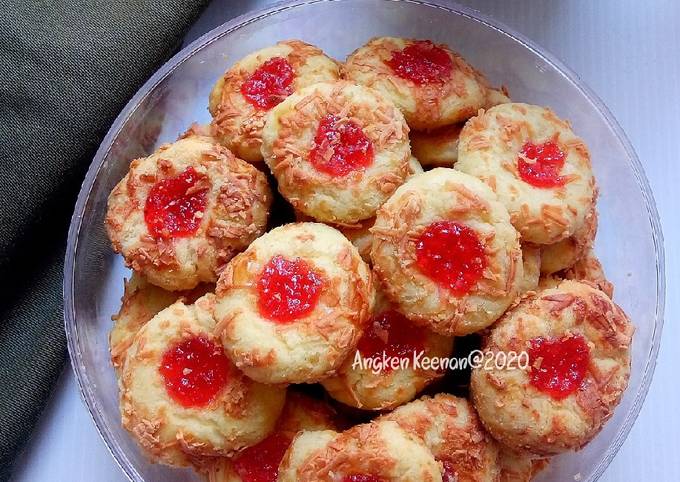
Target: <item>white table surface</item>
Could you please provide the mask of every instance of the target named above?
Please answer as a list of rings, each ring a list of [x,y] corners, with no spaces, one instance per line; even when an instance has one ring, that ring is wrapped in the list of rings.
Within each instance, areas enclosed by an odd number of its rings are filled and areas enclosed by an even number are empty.
[[[661,216],[665,235],[668,285],[665,325],[660,356],[651,388],[641,413],[627,440],[601,480],[608,481],[680,481],[680,383],[677,376],[680,352],[674,345],[680,338],[680,328],[675,322],[680,312],[680,223],[677,207],[680,194],[680,2],[673,0],[652,1],[632,0],[584,0],[480,1],[465,0],[461,2],[495,17],[545,47],[572,68],[605,102],[623,127],[638,152],[652,186]],[[15,481],[121,482],[125,479],[100,438],[78,393],[70,365],[65,370],[32,439],[18,462],[14,477]],[[269,3],[265,1],[215,0],[189,34],[189,41],[234,16]]]

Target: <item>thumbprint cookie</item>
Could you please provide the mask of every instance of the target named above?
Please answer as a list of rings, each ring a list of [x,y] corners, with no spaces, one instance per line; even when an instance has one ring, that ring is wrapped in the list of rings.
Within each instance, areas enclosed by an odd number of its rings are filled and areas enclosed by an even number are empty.
[[[430,41],[387,37],[379,37],[371,40],[348,57],[342,71],[343,78],[378,90],[391,100],[403,112],[410,127],[419,130],[424,130],[464,121],[486,105],[488,85],[486,80],[459,55],[445,45],[435,44]]]
[[[127,265],[156,285],[168,290],[183,290],[195,288],[200,282],[216,282],[218,273],[231,258],[265,230],[272,197],[265,175],[249,164],[235,157],[225,148],[206,137],[191,136],[163,146],[150,156],[132,161],[129,171],[109,195],[106,227],[115,251],[122,254]]]
[[[289,391],[286,397],[286,402],[273,433],[257,444],[247,448],[231,458],[210,459],[202,461],[205,466],[199,466],[210,482],[277,482],[279,465],[286,451],[297,434],[302,431],[314,431],[335,430],[337,416],[331,407],[324,402],[310,397],[296,391]]]
[[[383,282],[387,296],[394,302],[400,312],[418,324],[428,326],[437,333],[448,336],[461,336],[483,329],[499,318],[518,293],[523,274],[522,258],[518,233],[512,225],[507,211],[490,188],[474,177],[451,169],[437,168],[414,177],[400,187],[378,211],[375,224],[371,231],[374,237],[371,254],[375,271]]]
[[[499,482],[529,482],[550,463],[548,458],[539,458],[523,453],[517,452],[507,448],[502,447],[499,452],[500,474]]]
[[[423,166],[422,165],[418,159],[413,155],[412,154],[409,160],[409,167],[408,176],[409,178],[413,176],[421,173],[424,172]]]
[[[331,397],[345,404],[358,408],[372,410],[390,409],[412,400],[427,384],[444,375],[444,370],[422,365],[424,360],[449,357],[453,348],[453,338],[442,336],[414,324],[395,309],[382,293],[378,292],[372,315],[360,340],[355,353],[348,357],[338,371],[337,375],[322,381],[322,384]]]
[[[338,228],[350,241],[357,249],[365,262],[372,264],[370,258],[370,254],[373,238],[370,229],[375,224],[375,218],[373,217],[353,225],[338,226]],[[415,175],[423,172],[423,168],[416,158],[412,156],[410,162],[409,178]]]
[[[540,277],[541,259],[541,250],[539,247],[532,245],[522,245],[523,277],[520,283],[519,292],[523,294],[533,291],[538,287]]]
[[[464,123],[456,123],[429,130],[422,131],[411,131],[409,137],[410,137],[412,153],[420,162],[425,168],[442,167],[451,167],[458,161],[458,145],[461,131],[463,127]],[[487,99],[484,107],[487,108],[497,105],[511,102],[503,90],[495,89],[489,89],[487,92]]]
[[[370,265],[370,253],[372,241],[372,235],[369,230],[375,222],[375,218],[370,218],[354,224],[336,227],[357,249],[363,260]],[[298,222],[314,222],[314,219],[298,211],[294,211],[295,219]]]
[[[209,110],[213,118],[212,129],[214,135],[238,156],[249,162],[262,161],[261,147],[262,141],[262,131],[267,113],[295,91],[319,82],[337,80],[339,76],[339,66],[335,61],[328,57],[318,48],[298,40],[287,40],[255,52],[236,62],[217,82],[210,95]]]
[[[161,311],[138,331],[126,357],[120,380],[122,421],[124,426],[155,461],[176,466],[187,466],[193,457],[227,456],[261,441],[273,430],[285,400],[285,389],[278,387],[259,384],[246,377],[233,365],[225,354],[219,339],[214,335],[215,323],[211,313],[215,297],[209,293],[190,306],[179,301]]]
[[[484,107],[486,110],[494,106],[502,104],[511,103],[512,101],[506,88],[503,86],[499,88],[490,88],[487,90],[486,101]]]
[[[374,90],[340,81],[316,84],[296,92],[270,111],[263,132],[262,154],[278,182],[279,191],[297,210],[320,221],[337,224],[352,224],[374,216],[377,209],[411,173],[411,159],[407,125],[402,115],[391,102]]]
[[[458,123],[445,126],[428,131],[411,131],[410,135],[411,147],[413,155],[420,161],[421,165],[427,168],[440,167],[452,167],[458,159],[458,143],[463,124]]]
[[[339,226],[338,229],[357,249],[361,257],[366,263],[371,264],[370,254],[373,238],[370,229],[375,222],[375,218],[370,218],[354,225],[348,226]]]
[[[144,325],[159,312],[181,298],[185,303],[193,303],[196,299],[210,291],[214,285],[202,284],[192,290],[181,292],[171,292],[151,284],[138,274],[133,272],[129,280],[125,280],[123,296],[121,300],[121,307],[116,315],[112,317],[114,324],[109,336],[110,353],[113,366],[118,370],[122,368],[126,352],[140,328]]]
[[[395,422],[404,430],[422,440],[440,465],[443,481],[470,482],[497,482],[499,475],[499,452],[496,442],[487,434],[470,402],[466,399],[442,393],[431,397],[425,397],[402,406],[390,413],[381,417],[380,420],[390,420]]]
[[[554,273],[556,274],[541,276],[539,279],[538,290],[543,290],[548,289],[557,288],[561,282],[566,279],[559,275],[562,273]],[[582,279],[578,281],[583,281]]]
[[[370,314],[374,296],[371,272],[353,245],[336,229],[318,223],[297,223],[276,228],[254,241],[248,249],[233,259],[222,274],[217,286],[217,300],[214,313],[226,352],[238,367],[255,380],[265,383],[296,383],[315,382],[331,375],[355,348]]]
[[[472,399],[482,421],[493,437],[510,448],[544,456],[581,448],[599,432],[618,404],[627,385],[630,371],[630,349],[633,327],[622,310],[603,293],[589,284],[567,280],[523,300],[503,316],[493,327],[483,346],[483,351],[497,357],[498,353],[525,353],[526,363],[521,365],[519,357],[513,367],[490,366],[473,369],[471,383]]]
[[[442,482],[438,463],[420,439],[401,428],[394,421],[384,420],[356,426],[340,434],[329,431],[303,432],[296,437],[284,457],[279,468],[278,482]]]
[[[356,247],[359,253],[366,263],[372,264],[370,258],[370,254],[373,238],[370,229],[375,224],[375,217],[374,217],[349,225],[340,225],[336,228],[349,239],[352,244]],[[423,168],[413,155],[410,162],[410,169],[409,178],[416,174],[423,173]],[[314,221],[314,219],[298,211],[295,211],[295,219],[301,222]]]
[[[594,253],[590,248],[583,257],[568,269],[549,275],[541,276],[539,283],[539,287],[543,289],[548,288],[554,288],[560,284],[563,279],[579,281],[590,284],[606,294],[609,298],[613,298],[614,286],[607,278],[600,262]]]
[[[591,283],[606,294],[609,298],[613,297],[614,286],[606,277],[602,266],[599,260],[595,255],[592,249],[589,249],[584,256],[571,267],[563,272],[564,278],[571,280],[583,280]]]
[[[585,222],[580,226],[572,236],[556,243],[541,246],[541,274],[546,275],[567,269],[572,266],[587,253],[594,241],[597,230],[597,212],[594,205],[591,210],[586,216]]]
[[[461,131],[456,169],[478,177],[491,187],[510,213],[513,224],[521,234],[523,241],[539,244],[552,244],[572,236],[585,223],[596,197],[595,181],[592,174],[589,151],[583,141],[574,134],[567,122],[559,118],[548,108],[519,103],[497,105],[469,120]]]

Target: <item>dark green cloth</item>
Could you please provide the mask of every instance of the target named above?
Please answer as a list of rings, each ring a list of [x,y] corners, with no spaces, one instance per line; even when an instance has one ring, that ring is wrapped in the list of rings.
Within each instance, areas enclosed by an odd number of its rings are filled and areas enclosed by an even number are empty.
[[[9,478],[14,460],[26,441],[62,368],[66,353],[62,309],[62,267],[67,227],[79,187],[98,145],[118,113],[143,82],[177,49],[185,32],[208,0],[126,0],[74,1],[0,0],[0,345],[0,481]]]

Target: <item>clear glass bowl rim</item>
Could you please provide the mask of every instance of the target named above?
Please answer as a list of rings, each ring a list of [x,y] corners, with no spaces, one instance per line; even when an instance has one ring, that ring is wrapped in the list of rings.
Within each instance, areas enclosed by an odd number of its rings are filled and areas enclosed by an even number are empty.
[[[123,472],[130,480],[143,482],[142,477],[130,463],[103,421],[97,398],[83,362],[83,355],[79,347],[79,335],[75,317],[74,292],[74,273],[78,236],[85,207],[95,180],[115,138],[142,100],[175,69],[195,53],[219,38],[232,32],[243,26],[286,10],[319,3],[340,2],[345,0],[290,0],[276,3],[269,7],[244,14],[229,21],[203,35],[171,58],[148,80],[130,100],[115,120],[96,153],[86,175],[79,193],[69,229],[64,268],[64,280],[63,287],[65,328],[69,354],[80,392],[95,425],[107,448]],[[593,481],[598,479],[616,455],[631,429],[642,407],[652,380],[658,354],[663,326],[666,288],[665,283],[665,257],[663,237],[660,220],[653,194],[641,163],[632,145],[613,115],[599,98],[574,72],[555,57],[521,34],[501,23],[471,8],[440,0],[374,0],[382,2],[404,2],[442,10],[462,16],[495,30],[519,43],[556,69],[582,93],[598,110],[625,149],[629,163],[642,194],[651,227],[656,258],[656,273],[657,279],[654,324],[651,347],[646,359],[641,384],[630,409],[612,444],[593,472]]]

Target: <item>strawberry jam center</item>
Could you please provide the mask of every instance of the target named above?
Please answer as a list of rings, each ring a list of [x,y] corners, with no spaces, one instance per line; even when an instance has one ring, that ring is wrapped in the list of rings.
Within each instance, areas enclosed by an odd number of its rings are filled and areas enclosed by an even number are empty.
[[[342,482],[385,482],[383,478],[374,475],[366,474],[354,474],[348,475],[343,477]]]
[[[453,67],[451,58],[447,51],[435,45],[429,41],[417,41],[412,43],[400,51],[395,51],[392,56],[386,63],[396,75],[404,79],[409,80],[418,85],[446,82],[450,78]]]
[[[165,352],[161,360],[160,372],[164,380],[166,389],[171,398],[184,407],[199,407],[204,406],[211,402],[228,381],[230,366],[229,360],[225,355],[222,347],[201,336],[195,336],[184,340]]]
[[[358,349],[364,357],[369,358],[380,355],[384,352],[387,357],[405,359],[412,359],[415,353],[423,350],[425,339],[423,331],[415,327],[409,319],[395,310],[388,310],[374,316],[363,335],[358,344]],[[390,369],[389,364],[386,368]]]
[[[279,432],[276,432],[271,435],[259,443],[244,450],[233,459],[233,466],[241,481],[244,482],[276,482],[278,475],[278,468],[281,461],[292,440],[291,438]]]
[[[309,266],[309,264],[299,258],[291,260],[277,254],[265,266],[258,280],[258,304],[261,315],[270,320],[282,323],[290,322],[303,317],[312,312],[318,301],[324,285],[323,278]]]
[[[565,161],[565,154],[555,142],[548,141],[537,145],[527,141],[521,149],[521,155],[518,160],[518,171],[520,176],[524,181],[533,186],[541,188],[549,188],[561,186],[565,183],[565,178],[559,175]]]
[[[294,78],[294,70],[288,61],[281,57],[275,57],[265,62],[248,77],[241,87],[241,92],[248,102],[257,108],[263,110],[268,110],[277,105],[293,92],[292,85]]]
[[[367,167],[373,162],[374,158],[373,144],[364,133],[360,126],[350,120],[341,120],[336,116],[329,114],[321,119],[314,140],[314,145],[310,153],[310,161],[317,170],[333,176],[344,176],[353,171]]]
[[[144,213],[145,222],[151,235],[156,238],[169,238],[186,237],[195,233],[200,225],[203,213],[206,207],[208,187],[206,175],[196,172],[193,167],[189,167],[177,176],[159,181],[152,187],[145,202]]]
[[[442,471],[442,482],[458,482],[458,472],[454,463],[448,460],[444,460],[442,463],[443,470]]]
[[[530,383],[536,388],[557,400],[563,399],[578,389],[581,385],[588,367],[590,356],[589,348],[582,335],[567,335],[557,339],[548,339],[541,337],[530,340],[528,352],[531,366],[530,375]]]
[[[416,244],[416,263],[422,273],[434,280],[438,284],[448,289],[456,296],[461,296],[469,292],[473,285],[480,279],[487,264],[484,247],[474,230],[460,223],[448,221],[440,221],[430,224],[427,228],[418,238]]]

